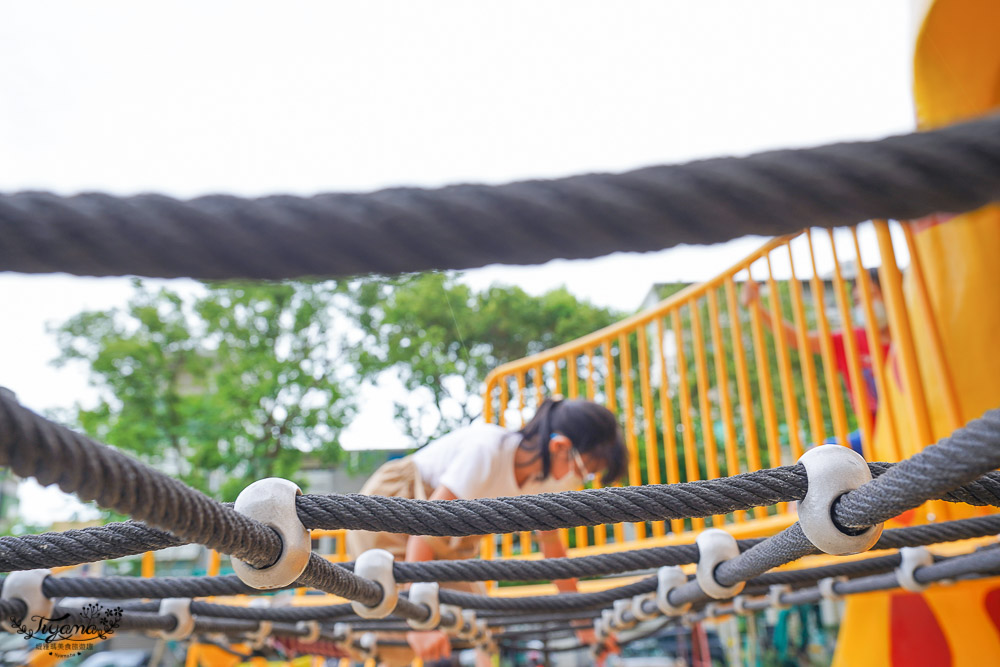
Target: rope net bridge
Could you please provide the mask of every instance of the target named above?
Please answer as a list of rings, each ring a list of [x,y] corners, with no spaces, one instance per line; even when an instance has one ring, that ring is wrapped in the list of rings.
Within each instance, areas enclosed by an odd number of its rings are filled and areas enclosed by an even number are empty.
[[[882,523],[927,501],[1000,507],[1000,410],[992,410],[899,463],[868,463],[846,446],[824,445],[805,452],[798,463],[715,479],[482,500],[427,501],[355,495],[304,495],[287,480],[261,480],[247,488],[235,504],[222,504],[112,448],[51,422],[21,406],[10,392],[0,390],[0,466],[131,517],[130,521],[59,533],[0,538],[0,569],[9,572],[0,591],[0,618],[8,632],[31,627],[31,619],[61,617],[86,625],[88,599],[123,600],[117,628],[233,649],[235,643],[262,650],[271,638],[290,653],[344,655],[345,648],[374,660],[390,648],[404,646],[406,631],[443,629],[456,647],[517,648],[528,638],[543,638],[551,650],[579,648],[576,631],[592,626],[600,643],[615,632],[624,643],[673,625],[682,628],[705,619],[894,588],[920,592],[933,583],[1000,574],[1000,549],[986,539],[1000,533],[1000,516],[990,515],[883,530]],[[1000,118],[992,117],[948,128],[889,139],[603,175],[490,187],[392,190],[369,194],[251,200],[219,197],[180,202],[161,197],[55,196],[43,193],[0,194],[0,270],[261,279],[470,267],[496,261],[524,263],[734,238],[749,233],[786,233],[807,222],[828,227],[878,218],[908,218],[941,210],[965,211],[1000,198]],[[387,552],[369,551],[354,563],[334,563],[311,551],[310,530],[360,529],[437,536],[465,536],[710,517],[798,502],[798,521],[768,537],[738,540],[719,528],[700,530],[694,543],[544,561],[506,559],[394,563]],[[50,569],[115,558],[193,543],[231,556],[236,576],[60,578]],[[596,592],[509,598],[447,590],[439,582],[552,580],[576,577],[610,577],[637,572],[640,578]],[[277,606],[271,594],[248,606],[201,600],[213,596],[249,595],[306,587],[345,599],[345,604]],[[813,554],[848,555],[870,551],[891,553],[793,569],[776,569]],[[926,546],[975,539],[976,550],[935,557]]]

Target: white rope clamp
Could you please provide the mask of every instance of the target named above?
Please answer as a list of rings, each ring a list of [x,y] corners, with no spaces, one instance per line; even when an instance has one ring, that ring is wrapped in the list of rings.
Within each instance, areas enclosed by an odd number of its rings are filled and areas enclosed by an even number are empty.
[[[321,633],[321,626],[319,621],[312,620],[310,621],[298,621],[296,624],[296,628],[305,633],[297,639],[304,643],[315,643],[320,639]]]
[[[306,569],[311,555],[311,544],[310,533],[299,520],[296,510],[295,497],[302,494],[298,486],[291,481],[279,478],[266,478],[249,484],[238,496],[233,507],[236,511],[268,526],[277,532],[281,540],[282,549],[277,561],[268,567],[258,569],[236,558],[231,559],[233,570],[244,583],[254,588],[265,590],[285,587],[295,582]]]
[[[681,616],[691,608],[691,602],[678,606],[671,604],[669,600],[669,595],[671,591],[688,582],[687,578],[680,566],[664,566],[659,568],[657,574],[658,582],[655,601],[660,612],[667,616]]]
[[[50,618],[55,602],[44,595],[42,587],[45,579],[52,572],[48,568],[10,572],[3,583],[2,592],[0,599],[7,600],[19,600],[26,605],[26,613],[21,623],[30,626],[34,617]],[[9,618],[5,618],[0,621],[0,627],[11,633],[16,632]]]
[[[715,571],[719,564],[739,556],[739,548],[735,538],[724,530],[712,528],[703,531],[696,537],[696,543],[699,549],[699,559],[696,571],[696,579],[700,587],[705,594],[716,599],[726,599],[734,596],[743,590],[746,582],[738,582],[730,586],[724,586],[716,580]]]
[[[160,601],[158,611],[159,615],[173,616],[176,620],[176,624],[173,630],[156,630],[153,634],[164,640],[183,640],[189,637],[194,630],[195,622],[190,610],[191,598],[165,598]]]
[[[648,621],[657,618],[660,614],[656,604],[656,592],[652,592],[644,594],[637,595],[632,598],[632,606],[631,610],[632,614],[637,621]],[[654,611],[646,611],[645,604],[648,603]]]
[[[841,576],[837,577],[829,577],[819,580],[817,586],[821,596],[823,599],[833,601],[840,600],[843,596],[835,592],[834,585],[843,581],[847,581],[847,577]]]
[[[805,467],[808,483],[807,493],[798,508],[798,521],[804,534],[816,548],[830,555],[847,555],[868,551],[881,536],[883,524],[872,525],[857,535],[846,534],[833,522],[832,511],[834,502],[841,496],[872,480],[871,472],[863,457],[850,448],[839,445],[820,445],[804,453],[797,461]]]
[[[462,628],[455,634],[459,639],[468,640],[474,640],[477,632],[477,624],[476,611],[473,609],[463,609],[461,613],[462,621]]]
[[[934,564],[933,554],[924,547],[917,547],[904,547],[899,550],[901,561],[895,572],[899,586],[906,591],[918,593],[928,589],[931,584],[918,582],[913,575],[916,569]]]
[[[438,629],[450,634],[454,635],[460,631],[464,625],[464,621],[461,608],[455,605],[441,604],[439,607],[440,619]]]
[[[333,634],[336,641],[342,642],[347,644],[351,644],[354,637],[354,633],[351,624],[347,623],[339,622],[334,624],[334,629]]]
[[[786,584],[776,584],[770,586],[767,596],[767,600],[772,608],[780,610],[789,608],[789,604],[782,601],[781,596],[785,593],[791,592],[791,587]]]
[[[362,655],[367,660],[373,660],[377,658],[378,642],[377,635],[373,632],[365,632],[360,638],[359,643]]]
[[[352,601],[352,608],[357,615],[368,619],[381,619],[392,613],[398,603],[398,593],[393,571],[394,555],[385,549],[370,549],[361,554],[355,562],[354,572],[357,576],[372,580],[379,584],[382,590],[382,600],[374,606],[368,606],[359,601]]]
[[[593,623],[595,635],[598,644],[602,643],[607,637],[607,632],[602,618],[599,617],[594,619]]]
[[[612,627],[616,630],[628,630],[636,626],[638,621],[632,612],[632,600],[627,598],[613,601],[613,623]],[[626,613],[631,617],[626,619]]]
[[[427,619],[423,621],[419,621],[412,619],[407,619],[408,625],[415,630],[420,631],[434,630],[441,622],[441,613],[439,599],[439,584],[435,582],[419,582],[411,585],[409,592],[409,602],[425,606],[429,612]]]

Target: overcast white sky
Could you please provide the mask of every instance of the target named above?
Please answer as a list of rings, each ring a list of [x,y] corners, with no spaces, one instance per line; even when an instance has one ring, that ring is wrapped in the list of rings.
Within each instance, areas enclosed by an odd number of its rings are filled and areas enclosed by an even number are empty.
[[[120,194],[153,191],[184,197],[216,192],[246,195],[372,189],[386,186],[486,182],[619,170],[697,158],[883,136],[913,128],[910,87],[912,38],[909,4],[903,0],[829,3],[768,0],[716,2],[504,2],[349,3],[174,2],[4,3],[0,10],[0,190],[45,189],[65,194],[96,189]],[[44,328],[85,308],[119,306],[129,292],[127,280],[0,274],[0,381],[36,411],[92,400],[80,369],[53,370],[54,341]],[[499,280],[537,293],[565,284],[575,293],[602,305],[634,310],[653,281],[706,279],[755,248],[761,239],[744,239],[730,244],[521,268],[487,267],[465,277],[477,288]],[[402,444],[401,437],[383,426],[392,417],[387,404],[374,403],[345,438],[348,446]],[[37,519],[57,512],[55,497],[32,487],[22,491]]]

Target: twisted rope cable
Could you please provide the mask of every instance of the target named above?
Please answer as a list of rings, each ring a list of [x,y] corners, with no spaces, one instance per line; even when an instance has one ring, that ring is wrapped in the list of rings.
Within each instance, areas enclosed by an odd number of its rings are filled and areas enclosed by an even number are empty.
[[[37,191],[0,195],[0,270],[30,273],[65,272],[81,275],[136,275],[163,277],[274,279],[471,268],[495,263],[536,264],[555,258],[595,257],[617,251],[650,251],[684,243],[716,243],[749,234],[776,235],[797,231],[805,225],[832,227],[877,218],[914,219],[939,211],[963,212],[1000,198],[1000,118],[992,116],[936,130],[867,141],[645,168],[619,174],[593,174],[492,186],[463,184],[436,189],[394,188],[363,194],[322,194],[309,197],[275,196],[252,199],[215,195],[184,201],[153,194],[125,197],[94,193],[65,197]]]

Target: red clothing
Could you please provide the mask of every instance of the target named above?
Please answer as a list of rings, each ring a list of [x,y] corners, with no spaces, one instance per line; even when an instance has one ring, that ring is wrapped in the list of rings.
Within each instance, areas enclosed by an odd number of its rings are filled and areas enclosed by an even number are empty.
[[[874,376],[873,361],[867,335],[864,327],[858,327],[853,330],[863,384],[863,394],[865,398],[866,406],[874,422],[878,404],[878,398]],[[856,402],[849,369],[849,361],[846,348],[845,333],[842,329],[832,334],[834,358],[837,370],[844,379],[853,408],[857,414],[860,408]],[[885,342],[880,342],[880,357],[884,362],[888,352],[889,344]]]

